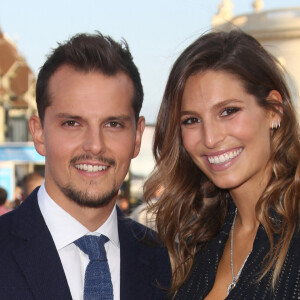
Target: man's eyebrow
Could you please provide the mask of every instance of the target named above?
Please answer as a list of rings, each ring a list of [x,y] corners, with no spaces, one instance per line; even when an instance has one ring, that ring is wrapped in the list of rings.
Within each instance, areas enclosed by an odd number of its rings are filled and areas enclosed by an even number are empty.
[[[107,121],[112,121],[116,120],[125,121],[129,121],[133,118],[131,116],[127,115],[116,115],[114,116],[110,116],[105,119]]]
[[[65,119],[73,119],[78,120],[83,118],[80,116],[67,113],[59,113],[56,115],[58,118]]]
[[[133,118],[129,115],[113,115],[106,118],[105,117],[105,121],[112,121],[116,120],[125,121],[129,121]],[[58,113],[56,116],[61,119],[68,119],[79,120],[83,120],[84,118],[82,116],[70,114],[68,113]]]

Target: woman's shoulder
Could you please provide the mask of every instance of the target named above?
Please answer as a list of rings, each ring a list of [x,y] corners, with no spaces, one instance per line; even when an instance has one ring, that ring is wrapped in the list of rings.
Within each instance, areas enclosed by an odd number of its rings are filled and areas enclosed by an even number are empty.
[[[300,248],[300,227],[294,234],[292,239],[291,242],[290,246],[290,250],[296,251],[300,256],[299,246]]]
[[[295,232],[290,244],[287,254],[286,259],[286,267],[287,267],[292,270],[300,270],[300,250],[299,252],[300,246],[300,231],[298,230],[299,231]]]

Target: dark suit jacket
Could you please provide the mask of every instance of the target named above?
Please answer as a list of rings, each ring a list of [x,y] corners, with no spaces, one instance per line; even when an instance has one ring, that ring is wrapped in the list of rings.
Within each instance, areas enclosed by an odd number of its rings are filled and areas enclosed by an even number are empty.
[[[25,300],[29,299],[48,300],[65,300],[72,299],[62,265],[51,235],[48,229],[38,206],[36,189],[17,209],[0,217],[0,299]],[[121,268],[120,294],[121,300],[146,300],[166,299],[166,293],[157,286],[167,287],[170,283],[171,274],[169,258],[167,254],[166,249],[148,241],[153,235],[148,232],[145,237],[145,227],[125,217],[118,208],[118,225],[120,242]]]

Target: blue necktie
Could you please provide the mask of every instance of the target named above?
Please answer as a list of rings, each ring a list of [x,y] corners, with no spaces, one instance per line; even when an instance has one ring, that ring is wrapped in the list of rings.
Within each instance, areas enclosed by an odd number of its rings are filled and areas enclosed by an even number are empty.
[[[99,237],[91,235],[86,235],[74,242],[81,250],[89,256],[90,261],[87,266],[85,274],[84,293],[84,300],[113,300],[113,289],[109,267],[104,246],[105,243],[109,240],[106,236],[102,235]]]

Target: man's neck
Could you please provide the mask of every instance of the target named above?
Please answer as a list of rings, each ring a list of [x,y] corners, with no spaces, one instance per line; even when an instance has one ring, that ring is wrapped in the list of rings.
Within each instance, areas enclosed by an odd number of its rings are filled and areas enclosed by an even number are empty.
[[[96,230],[105,223],[105,222],[109,217],[115,205],[116,201],[115,199],[112,199],[106,206],[97,208],[83,207],[73,202],[61,202],[63,203],[58,202],[53,199],[55,202],[69,214],[84,226],[91,232]]]

